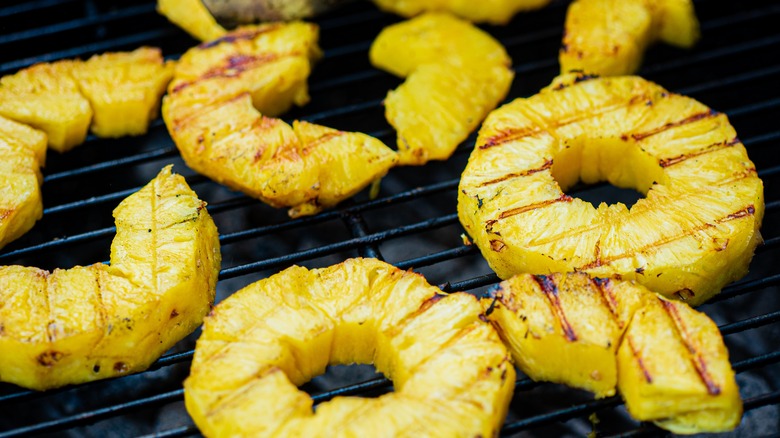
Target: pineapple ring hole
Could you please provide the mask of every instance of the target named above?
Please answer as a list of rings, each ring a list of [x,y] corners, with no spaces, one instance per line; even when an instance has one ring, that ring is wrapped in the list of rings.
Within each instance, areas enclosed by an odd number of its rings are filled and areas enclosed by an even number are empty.
[[[306,392],[311,395],[325,392],[329,392],[347,386],[358,385],[378,378],[385,377],[373,364],[357,363],[348,364],[328,365],[324,373],[315,376],[309,381],[300,386],[299,389]],[[385,394],[392,389],[392,385],[389,385],[367,390],[351,396],[362,398],[375,398]]]
[[[632,205],[645,196],[655,183],[666,183],[667,178],[658,160],[634,143],[620,139],[611,139],[580,137],[561,141],[561,148],[553,158],[551,174],[564,193],[580,182],[589,185],[607,181],[612,187],[600,187],[582,194],[579,198],[591,203],[623,204]]]

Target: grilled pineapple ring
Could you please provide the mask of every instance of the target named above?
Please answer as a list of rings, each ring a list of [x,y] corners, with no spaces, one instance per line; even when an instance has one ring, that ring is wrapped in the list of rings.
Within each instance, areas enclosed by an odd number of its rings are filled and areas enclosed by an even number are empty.
[[[296,266],[240,290],[214,308],[204,323],[204,330],[197,343],[190,375],[184,383],[186,408],[205,436],[496,436],[505,415],[513,390],[515,373],[504,345],[492,327],[480,319],[481,309],[475,297],[464,293],[446,294],[427,284],[422,276],[395,268],[375,259],[350,259],[338,265],[312,270]],[[311,397],[295,388],[326,369],[326,365],[356,363],[372,363],[395,383],[395,392],[373,399],[340,396],[318,406],[314,415]]]
[[[598,398],[613,395],[617,387],[625,400],[629,413],[638,420],[656,422],[659,426],[677,433],[721,432],[733,429],[740,423],[742,404],[725,345],[716,325],[705,315],[680,302],[667,300],[633,282],[590,277],[582,272],[544,276],[521,274],[501,283],[481,300],[486,314],[508,346],[520,369],[534,380],[554,381],[594,392]]]
[[[111,265],[97,264],[50,272],[31,267],[13,266],[0,267],[0,380],[33,389],[40,390],[122,375],[143,370],[174,344],[197,327],[213,302],[217,277],[221,260],[217,230],[205,207],[181,176],[171,174],[169,165],[144,188],[122,201],[114,211],[117,233],[111,247]]]
[[[763,185],[727,117],[690,98],[669,93],[661,87],[638,77],[594,78],[567,74],[533,97],[515,100],[493,112],[483,125],[460,183],[458,202],[459,219],[499,277],[508,278],[517,273],[543,274],[578,270],[601,276],[621,275],[669,297],[685,299],[694,306],[708,299],[726,284],[745,275],[755,247],[761,242],[759,229],[764,210]],[[590,184],[605,180],[618,187],[633,188],[646,194],[630,209],[622,204],[594,206],[588,202],[567,196],[564,191],[580,180]]]

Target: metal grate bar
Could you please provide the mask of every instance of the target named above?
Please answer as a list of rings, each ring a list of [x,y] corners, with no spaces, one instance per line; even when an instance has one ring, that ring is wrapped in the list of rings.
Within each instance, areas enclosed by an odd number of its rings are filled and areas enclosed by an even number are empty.
[[[363,217],[358,214],[344,214],[342,219],[349,230],[351,235],[356,238],[364,238],[368,236],[367,225]],[[384,260],[376,244],[371,243],[364,246],[360,246],[358,249],[358,253],[361,257],[374,258],[381,260]]]
[[[72,2],[75,0],[39,0],[37,1],[30,1],[8,7],[0,8],[0,17],[6,17],[32,11],[40,11],[40,10]]]
[[[174,146],[166,146],[155,150],[134,155],[118,159],[105,161],[92,165],[71,169],[48,175],[44,177],[44,183],[50,183],[55,181],[73,177],[86,175],[95,172],[125,167],[134,164],[139,164],[148,162],[163,158],[168,158],[178,156],[178,149]]]

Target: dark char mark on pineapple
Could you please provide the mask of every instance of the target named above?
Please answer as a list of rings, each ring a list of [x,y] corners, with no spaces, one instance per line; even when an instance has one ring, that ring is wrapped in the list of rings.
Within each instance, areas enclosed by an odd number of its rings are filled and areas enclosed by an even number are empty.
[[[200,49],[209,49],[223,43],[232,43],[241,40],[251,40],[263,33],[271,32],[277,30],[282,24],[271,24],[255,29],[250,29],[235,31],[211,41],[202,43],[197,47]]]
[[[579,339],[567,319],[559,298],[557,285],[552,277],[541,275],[534,275],[533,278],[550,301],[553,313],[561,325],[567,340],[573,342]]]

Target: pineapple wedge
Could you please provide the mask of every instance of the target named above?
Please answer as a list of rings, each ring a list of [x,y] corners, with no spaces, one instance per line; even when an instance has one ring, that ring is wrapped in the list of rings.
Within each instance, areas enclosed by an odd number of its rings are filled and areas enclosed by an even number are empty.
[[[143,47],[131,52],[121,52],[96,55],[74,68],[72,74],[79,86],[80,91],[89,101],[94,113],[89,130],[99,137],[117,137],[145,134],[150,121],[157,117],[161,98],[173,74],[174,62],[164,62],[160,50],[156,48]]]
[[[350,259],[336,266],[313,270],[295,266],[243,288],[214,308],[205,321],[203,335],[198,339],[190,375],[184,382],[186,408],[205,436],[454,436],[496,436],[506,414],[514,386],[514,371],[503,343],[491,326],[480,319],[480,305],[473,296],[461,293],[447,295],[427,284],[422,276],[395,268],[375,259]],[[374,399],[339,397],[319,405],[316,414],[312,412],[312,398],[295,388],[324,371],[328,364],[374,363],[378,370],[394,380],[395,392]]]
[[[561,73],[577,71],[600,75],[623,75],[635,73],[640,66],[645,49],[651,44],[658,40],[680,47],[687,48],[693,46],[699,37],[699,25],[691,0],[577,0],[570,5],[567,13],[563,43],[559,55]]]
[[[558,382],[593,392],[599,398],[615,395],[618,378],[617,366],[615,357],[624,332],[635,311],[640,307],[644,295],[650,294],[644,287],[627,282],[591,278],[585,273],[563,274],[556,273],[549,276],[518,275],[501,283],[481,300],[487,316],[509,347],[518,368],[534,380]]]
[[[502,46],[488,34],[467,22],[444,13],[426,13],[416,18],[385,28],[372,44],[369,54],[372,65],[400,76],[409,76],[401,86],[389,92],[384,102],[388,121],[396,130],[400,165],[421,165],[431,160],[446,160],[479,124],[485,116],[503,100],[509,90],[514,74],[510,68],[511,60]]]
[[[42,175],[40,169],[45,163],[47,138],[45,133],[25,125],[0,116],[0,153],[3,158],[0,162],[0,186],[4,187],[0,195],[0,248],[19,237],[31,229],[37,220],[41,218],[43,211],[40,186],[42,182]]]
[[[375,4],[382,10],[407,17],[412,17],[427,11],[435,11],[448,12],[467,20],[474,22],[484,22],[501,25],[508,23],[517,12],[526,11],[542,8],[548,4],[551,0],[489,0],[476,2],[465,0],[374,0]]]
[[[685,434],[708,432],[722,432],[734,429],[739,424],[742,413],[742,402],[728,358],[728,353],[715,323],[705,315],[682,303],[668,300],[658,296],[649,296],[635,315],[626,331],[617,355],[618,375],[618,387],[626,402],[626,407],[632,416],[642,421],[655,421],[657,425],[674,433]]]
[[[111,265],[99,264],[50,272],[31,267],[4,266],[0,270],[0,380],[37,390],[42,390],[122,375],[143,370],[174,344],[197,328],[213,302],[220,258],[217,230],[205,207],[181,176],[173,175],[168,165],[144,188],[122,201],[114,211],[117,233],[111,247]]]
[[[221,26],[220,26],[201,0],[157,0],[157,11],[174,24],[178,26],[195,38],[204,41],[212,40],[218,38],[228,32]]]
[[[756,246],[762,241],[759,230],[764,211],[763,185],[727,117],[690,98],[670,93],[657,85],[637,77],[593,78],[581,75],[564,75],[533,97],[516,100],[493,112],[483,125],[460,182],[458,197],[459,219],[498,276],[506,279],[517,273],[547,274],[554,272],[584,271],[597,276],[621,275],[624,279],[638,281],[649,289],[697,305],[719,292],[724,285],[745,275]],[[633,188],[646,195],[630,208],[622,204],[596,206],[564,194],[577,180],[589,184],[606,181],[618,187]]]
[[[287,110],[294,104],[304,105],[308,100],[306,79],[310,70],[310,63],[319,56],[316,26],[299,22],[284,24],[278,23],[240,28],[215,41],[203,44],[188,51],[177,64],[174,78],[169,87],[169,93],[163,101],[163,117],[170,133],[185,161],[190,167],[216,181],[277,207],[291,207],[289,214],[294,217],[313,214],[346,199],[385,175],[397,160],[396,154],[379,140],[364,134],[344,132],[305,122],[296,122],[292,125],[271,117]]]

